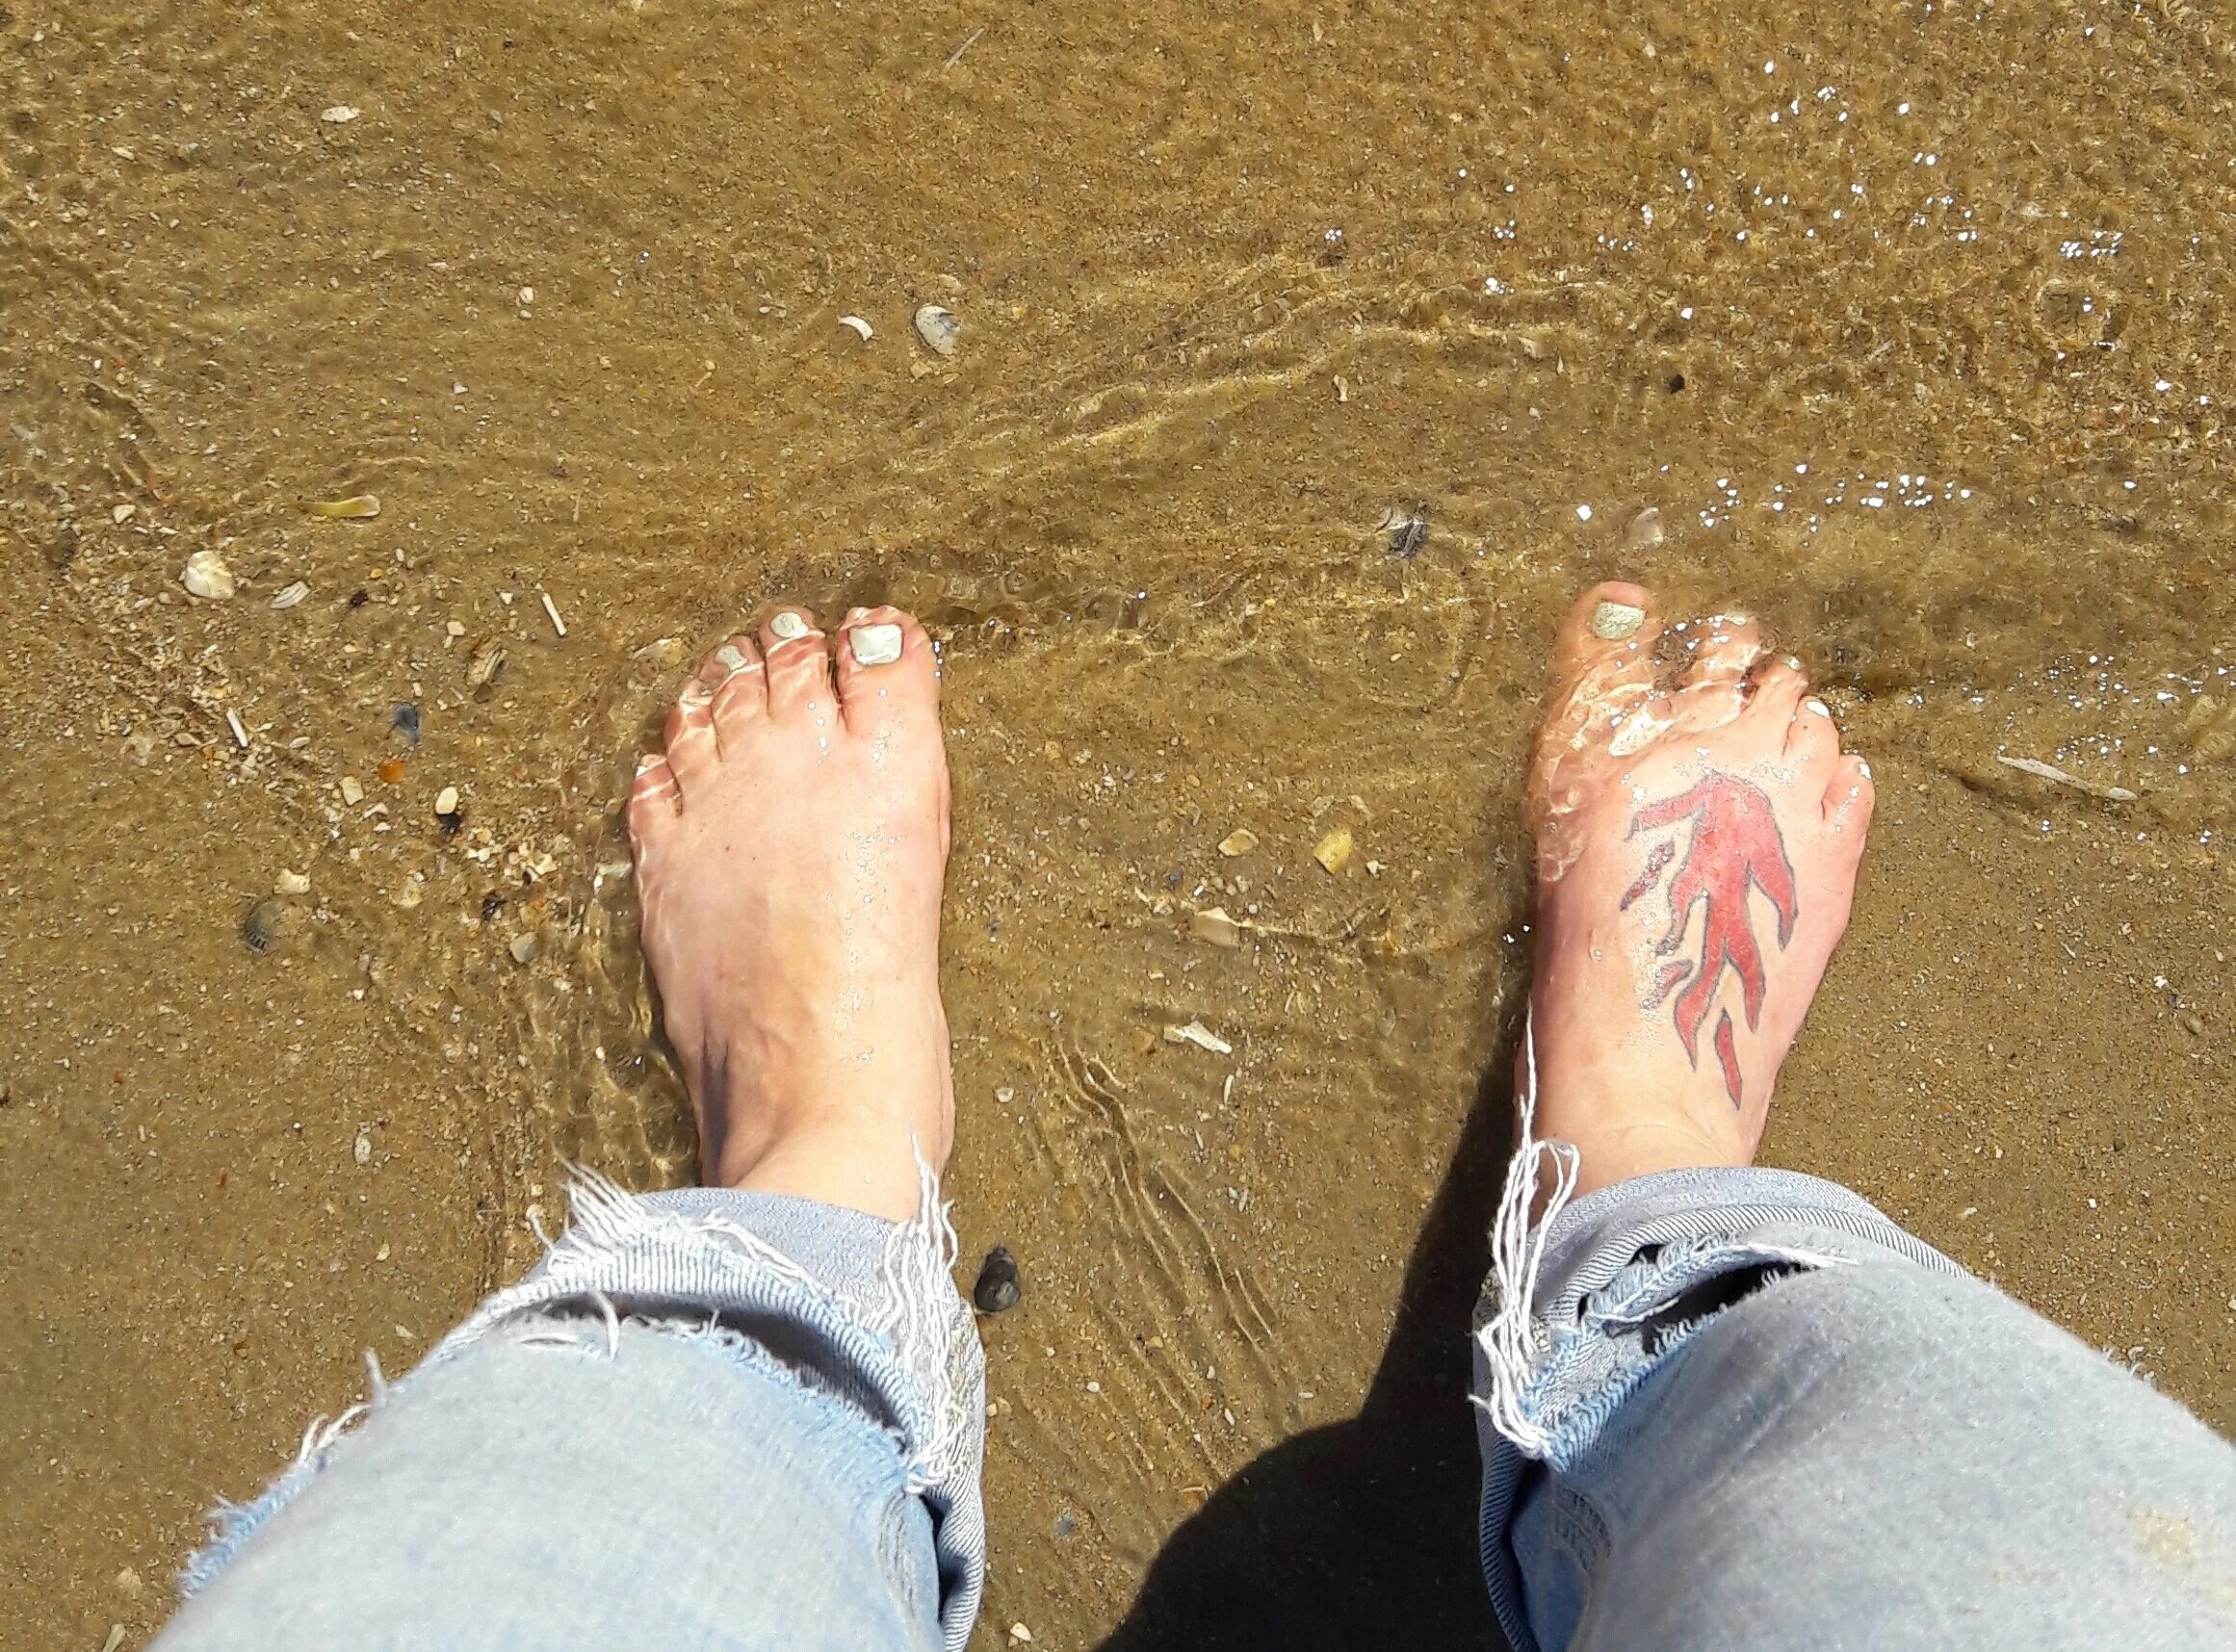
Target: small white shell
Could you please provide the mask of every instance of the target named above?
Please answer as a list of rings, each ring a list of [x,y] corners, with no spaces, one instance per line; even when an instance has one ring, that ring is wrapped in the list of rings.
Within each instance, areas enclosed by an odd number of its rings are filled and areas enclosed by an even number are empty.
[[[308,595],[308,585],[303,581],[298,581],[291,583],[274,595],[270,605],[273,609],[285,610],[299,605]]]
[[[182,571],[182,582],[191,595],[212,601],[229,600],[236,595],[237,587],[234,577],[223,560],[215,551],[203,550],[192,554]]]
[[[885,623],[855,627],[850,633],[852,650],[857,663],[865,667],[881,665],[898,660],[902,655],[903,637],[902,628],[898,624]]]
[[[961,330],[959,319],[941,305],[926,303],[915,311],[914,327],[923,344],[935,353],[944,357],[951,356],[955,350]]]
[[[858,315],[846,315],[839,318],[839,323],[851,329],[866,343],[873,337],[873,329],[868,321]]]

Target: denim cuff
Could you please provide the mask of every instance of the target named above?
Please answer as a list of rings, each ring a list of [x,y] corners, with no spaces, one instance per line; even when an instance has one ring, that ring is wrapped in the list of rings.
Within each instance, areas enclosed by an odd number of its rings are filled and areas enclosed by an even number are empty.
[[[1536,1652],[1507,1536],[1518,1494],[1533,1459],[1561,1472],[1619,1425],[1618,1412],[1629,1396],[1722,1309],[1758,1282],[1798,1271],[1890,1260],[1956,1275],[1964,1271],[1843,1187],[1798,1172],[1750,1167],[1684,1169],[1628,1179],[1554,1209],[1540,1229],[1495,1235],[1499,1263],[1487,1282],[1476,1315],[1474,1393],[1485,1466],[1480,1531],[1482,1558],[1497,1615],[1516,1652]],[[1521,1196],[1500,1218],[1527,1211],[1537,1177],[1517,1161]],[[1523,1152],[1573,1148],[1525,1140]]]
[[[705,1187],[632,1196],[601,1176],[579,1172],[570,1192],[571,1225],[526,1278],[489,1298],[429,1355],[430,1363],[513,1321],[568,1306],[744,1339],[803,1384],[846,1403],[892,1438],[912,1491],[931,1512],[941,1591],[940,1624],[948,1652],[964,1652],[982,1594],[987,1541],[980,1486],[984,1438],[984,1364],[974,1319],[951,1280],[957,1244],[929,1168],[923,1166],[919,1214],[906,1223],[781,1195]]]

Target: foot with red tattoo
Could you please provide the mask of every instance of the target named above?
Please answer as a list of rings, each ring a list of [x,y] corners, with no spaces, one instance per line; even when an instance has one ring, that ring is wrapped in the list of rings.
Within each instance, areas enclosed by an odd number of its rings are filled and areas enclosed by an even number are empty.
[[[1762,1134],[1776,1077],[1846,925],[1874,795],[1867,764],[1841,751],[1837,730],[1797,661],[1769,655],[1755,621],[1734,614],[1665,626],[1643,588],[1610,582],[1584,594],[1563,624],[1528,795],[1538,843],[1540,921],[1532,1008],[1538,1080],[1537,1135],[1575,1143],[1581,1153],[1579,1193],[1657,1170],[1750,1163]]]

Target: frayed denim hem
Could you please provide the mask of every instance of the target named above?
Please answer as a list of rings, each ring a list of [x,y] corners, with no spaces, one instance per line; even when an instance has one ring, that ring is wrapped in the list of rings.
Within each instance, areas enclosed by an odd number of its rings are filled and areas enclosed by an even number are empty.
[[[183,1569],[182,1595],[195,1595],[227,1566],[249,1537],[324,1469],[358,1421],[406,1388],[413,1379],[492,1335],[611,1356],[625,1322],[680,1337],[845,1412],[851,1424],[880,1432],[894,1444],[909,1492],[922,1497],[932,1518],[947,1652],[964,1652],[982,1594],[986,1540],[979,1479],[983,1450],[984,1369],[974,1322],[951,1283],[956,1243],[929,1168],[924,1166],[919,1215],[900,1225],[799,1200],[711,1190],[634,1198],[601,1176],[580,1172],[569,1191],[573,1223],[526,1279],[490,1297],[403,1381],[387,1385],[371,1360],[371,1398],[336,1418],[313,1422],[295,1461],[250,1503],[220,1503],[210,1515],[211,1537]]]

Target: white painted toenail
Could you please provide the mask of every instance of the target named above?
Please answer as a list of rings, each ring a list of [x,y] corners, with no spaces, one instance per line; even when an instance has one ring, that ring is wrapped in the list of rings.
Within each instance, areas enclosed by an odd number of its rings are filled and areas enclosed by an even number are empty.
[[[1603,640],[1621,640],[1630,637],[1639,630],[1645,617],[1644,610],[1638,607],[1603,601],[1595,607],[1589,625],[1594,635]]]
[[[770,629],[780,640],[792,640],[808,634],[810,628],[802,616],[791,610],[783,610],[774,615],[770,623]]]
[[[1871,777],[1872,771],[1867,761],[1859,758],[1858,762],[1859,773],[1867,780]]]
[[[711,700],[712,690],[706,684],[694,678],[684,685],[679,696],[680,703],[687,707],[695,708],[703,706]]]
[[[853,654],[858,665],[874,666],[896,661],[902,656],[903,629],[897,624],[886,623],[857,627],[850,633]]]
[[[662,763],[663,759],[656,755],[642,755],[637,761],[636,773],[639,778],[651,772]]]
[[[1785,658],[1785,662],[1790,669],[1800,671],[1804,669],[1802,660],[1797,657],[1788,655]]]
[[[1804,709],[1816,714],[1828,717],[1832,716],[1831,709],[1821,700],[1811,695],[1803,702]]]
[[[750,662],[735,645],[726,643],[716,651],[715,658],[729,673],[734,674],[746,668]]]

